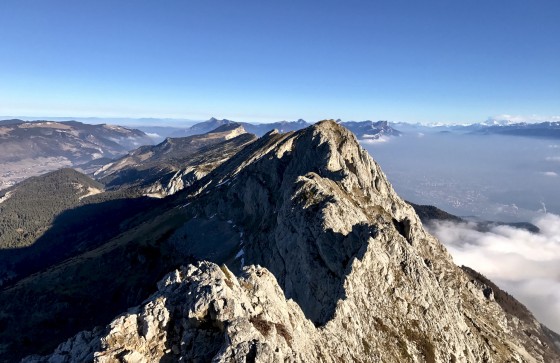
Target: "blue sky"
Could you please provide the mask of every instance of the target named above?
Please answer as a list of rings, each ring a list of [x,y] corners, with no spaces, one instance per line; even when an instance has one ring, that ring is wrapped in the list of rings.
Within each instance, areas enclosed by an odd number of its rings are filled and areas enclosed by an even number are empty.
[[[338,118],[346,120],[381,119],[416,122],[479,122],[496,115],[506,114],[536,119],[560,115],[560,2],[556,0],[382,1],[254,1],[170,0],[152,1],[0,0],[0,115],[134,117],[160,117],[204,119],[212,116],[251,121]]]

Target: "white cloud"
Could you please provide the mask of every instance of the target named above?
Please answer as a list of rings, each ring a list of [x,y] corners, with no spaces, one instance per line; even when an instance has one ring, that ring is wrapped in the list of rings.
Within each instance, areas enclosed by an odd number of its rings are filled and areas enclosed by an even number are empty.
[[[541,229],[541,233],[537,234],[507,226],[497,226],[486,232],[478,232],[473,223],[460,223],[440,222],[436,223],[430,228],[432,233],[444,243],[458,265],[465,265],[475,269],[489,278],[502,288],[510,293],[529,308],[540,321],[555,331],[560,331],[560,276],[560,216],[545,213],[532,222]]]
[[[545,171],[547,172],[542,172],[543,175],[551,177],[556,177],[559,175],[555,172],[551,171]]]
[[[390,141],[390,137],[384,136],[380,136],[376,138],[371,138],[365,137],[359,140],[361,142],[365,144],[373,144],[384,143]]]
[[[494,116],[488,118],[486,122],[489,123],[520,123],[524,122],[531,123],[546,122],[548,121],[553,122],[560,121],[560,115],[539,115],[535,114],[531,115],[518,115],[503,114]]]
[[[548,156],[550,157],[546,157],[545,160],[547,161],[560,162],[560,156]]]

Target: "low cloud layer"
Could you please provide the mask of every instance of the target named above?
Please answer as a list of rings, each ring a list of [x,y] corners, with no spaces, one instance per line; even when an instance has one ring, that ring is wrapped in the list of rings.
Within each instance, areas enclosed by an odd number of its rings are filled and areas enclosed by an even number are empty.
[[[471,267],[488,277],[503,289],[507,291],[528,307],[539,320],[553,330],[560,333],[560,216],[552,214],[543,214],[532,222],[542,230],[539,234],[534,234],[527,231],[507,226],[497,226],[486,232],[478,232],[473,223],[465,223],[437,222],[430,227],[431,232],[445,244],[457,264]]]
[[[156,133],[145,132],[147,136],[149,136],[151,138],[157,139],[162,138],[162,136]]]
[[[374,144],[385,143],[391,140],[391,137],[387,136],[380,136],[376,138],[364,138],[360,139],[360,142],[364,144]]]

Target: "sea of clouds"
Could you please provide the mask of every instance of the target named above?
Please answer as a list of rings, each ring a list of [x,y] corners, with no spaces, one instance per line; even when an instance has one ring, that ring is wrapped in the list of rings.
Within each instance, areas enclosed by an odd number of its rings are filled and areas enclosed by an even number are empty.
[[[435,235],[441,242],[445,244],[457,264],[471,267],[489,278],[528,307],[536,317],[540,321],[556,332],[560,332],[560,216],[548,213],[544,213],[531,222],[540,228],[540,233],[531,233],[525,230],[506,226],[496,226],[485,232],[477,231],[474,223],[468,223],[436,222],[429,227],[431,233]]]

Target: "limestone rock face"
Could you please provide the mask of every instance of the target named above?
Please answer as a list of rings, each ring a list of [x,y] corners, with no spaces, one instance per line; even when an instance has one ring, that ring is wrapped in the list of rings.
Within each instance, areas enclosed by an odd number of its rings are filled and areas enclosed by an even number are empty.
[[[73,362],[87,360],[97,362],[143,362],[170,361],[207,362],[212,360],[223,362],[245,362],[247,357],[259,358],[259,361],[304,361],[317,360],[320,348],[317,344],[320,337],[316,329],[293,301],[286,300],[273,275],[265,269],[257,266],[246,267],[240,277],[235,277],[226,267],[207,262],[202,262],[195,266],[190,265],[167,275],[158,285],[158,291],[144,304],[115,319],[106,329],[93,332],[83,332],[59,346],[51,357],[29,357],[23,362]]]
[[[210,361],[221,362],[558,362],[560,356],[546,329],[530,315],[522,318],[510,313],[493,298],[494,291],[488,283],[476,280],[455,265],[443,245],[426,232],[411,206],[398,197],[378,166],[350,132],[333,121],[325,121],[300,131],[286,134],[270,133],[252,143],[198,182],[199,187],[187,196],[185,227],[170,237],[180,253],[225,264],[230,268],[210,262],[201,262],[171,273],[160,282],[157,293],[140,306],[119,317],[103,330],[74,338],[58,347],[52,357],[29,357],[26,362],[71,361],[87,354],[96,362]],[[211,231],[235,229],[238,240],[228,235],[228,243],[210,241]],[[194,234],[189,229],[206,228],[207,233]]]
[[[349,311],[350,315],[344,314],[348,307],[340,307],[342,317],[322,328],[315,327],[295,302],[286,299],[274,276],[267,270],[259,266],[246,266],[238,278],[226,268],[205,261],[171,272],[158,285],[158,291],[143,304],[118,317],[108,327],[90,332],[82,332],[60,345],[50,357],[33,356],[23,359],[24,363],[58,362],[63,363],[91,361],[100,363],[119,362],[174,362],[178,361],[197,362],[331,362],[350,361],[367,362],[390,361],[422,361],[431,362],[464,361],[468,362],[495,361],[539,362],[544,360],[531,354],[510,340],[501,343],[511,348],[508,353],[500,351],[480,351],[476,357],[464,342],[457,341],[467,353],[458,357],[454,354],[454,345],[448,346],[449,351],[444,358],[439,355],[435,344],[419,331],[419,322],[397,328],[389,321],[385,322],[367,312]],[[379,338],[389,334],[393,342],[383,347],[377,347]],[[374,327],[374,335],[359,322],[364,315]],[[491,312],[500,314],[499,309],[494,307]],[[512,339],[511,335],[504,334],[503,339]],[[537,343],[544,347],[543,343],[534,338]]]

